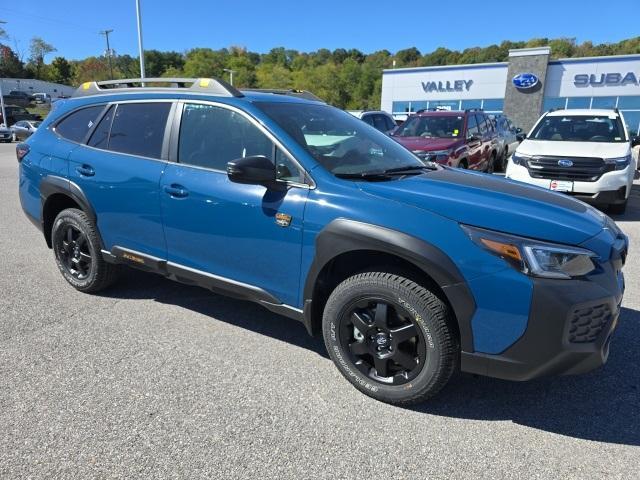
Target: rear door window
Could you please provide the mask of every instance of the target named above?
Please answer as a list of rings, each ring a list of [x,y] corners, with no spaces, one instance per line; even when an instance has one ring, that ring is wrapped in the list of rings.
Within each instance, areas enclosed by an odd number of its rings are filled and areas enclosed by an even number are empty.
[[[388,130],[386,123],[385,118],[383,115],[375,115],[374,118],[374,127],[380,131],[384,132]]]
[[[374,126],[373,115],[366,115],[362,117],[362,120],[366,123],[372,126]]]
[[[171,106],[171,102],[157,103],[131,103],[119,104],[116,109],[109,136],[108,149],[117,152],[157,159],[161,158],[163,141],[167,120]]]
[[[93,126],[100,113],[104,110],[104,105],[101,105],[84,108],[76,111],[65,117],[55,126],[54,130],[57,134],[66,139],[78,143],[82,142],[89,131]]]
[[[481,115],[476,115],[480,134],[486,134],[488,130],[485,117]]]
[[[468,118],[467,123],[468,121],[467,128],[467,137],[474,136],[479,136],[479,129],[477,123],[477,121],[475,115],[469,115]]]

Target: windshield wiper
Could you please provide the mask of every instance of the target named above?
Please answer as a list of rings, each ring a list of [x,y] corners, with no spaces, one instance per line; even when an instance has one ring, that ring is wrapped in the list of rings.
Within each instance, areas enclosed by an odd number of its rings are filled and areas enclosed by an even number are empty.
[[[353,173],[335,173],[334,175],[339,178],[354,179],[354,178],[367,179],[383,179],[403,175],[418,174],[422,171],[427,170],[431,171],[433,170],[437,170],[438,167],[426,165],[409,165],[411,166],[397,167],[378,171],[374,171]]]

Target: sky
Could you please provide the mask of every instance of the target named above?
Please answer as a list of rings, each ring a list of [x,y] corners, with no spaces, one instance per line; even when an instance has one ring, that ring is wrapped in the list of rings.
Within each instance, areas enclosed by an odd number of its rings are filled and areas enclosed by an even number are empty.
[[[195,47],[221,48],[236,45],[262,53],[279,46],[302,51],[312,51],[322,48],[356,48],[366,53],[386,49],[392,52],[415,45],[423,54],[442,46],[454,50],[499,43],[504,40],[525,40],[536,37],[575,37],[579,43],[588,39],[596,43],[613,42],[640,35],[640,0],[619,0],[615,2],[562,0],[512,1],[493,0],[457,1],[435,0],[408,2],[348,0],[322,0],[311,2],[284,0],[244,0],[240,2],[167,0],[142,0],[144,49],[185,51]],[[30,38],[38,35],[57,49],[56,54],[75,60],[102,54],[106,48],[104,38],[97,33],[101,30],[112,29],[111,46],[119,54],[137,55],[137,38],[135,0],[112,0],[105,2],[90,0],[31,0],[27,2],[0,0],[0,19],[8,23],[3,26],[26,60]]]

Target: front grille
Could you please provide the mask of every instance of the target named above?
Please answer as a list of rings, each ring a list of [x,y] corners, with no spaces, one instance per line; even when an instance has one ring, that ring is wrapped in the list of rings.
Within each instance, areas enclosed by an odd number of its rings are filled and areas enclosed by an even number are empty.
[[[535,178],[555,180],[563,180],[589,182],[595,182],[605,173],[613,168],[613,165],[607,165],[602,158],[578,157],[536,156],[527,161],[527,168],[531,177]],[[568,167],[559,165],[560,160],[568,160],[574,164]]]
[[[569,341],[572,343],[585,343],[594,342],[612,317],[612,313],[608,304],[602,304],[597,306],[575,309],[571,317],[571,321],[569,329]]]

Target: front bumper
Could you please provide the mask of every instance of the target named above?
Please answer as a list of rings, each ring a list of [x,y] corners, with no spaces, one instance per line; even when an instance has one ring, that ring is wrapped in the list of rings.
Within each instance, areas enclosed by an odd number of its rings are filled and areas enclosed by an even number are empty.
[[[611,204],[622,203],[628,198],[633,180],[633,166],[631,165],[623,170],[608,172],[604,174],[595,182],[587,182],[573,181],[573,191],[567,193],[581,200],[594,205],[607,205]],[[516,165],[511,161],[509,161],[505,177],[511,179],[520,181],[548,189],[550,184],[550,179],[540,179],[531,177],[526,167],[520,165]]]
[[[505,379],[523,381],[543,376],[585,373],[604,364],[608,358],[610,341],[618,321],[624,286],[621,270],[624,257],[619,254],[609,262],[600,265],[599,271],[582,280],[569,280],[535,279],[527,329],[521,338],[503,352],[498,355],[461,352],[461,371]]]

